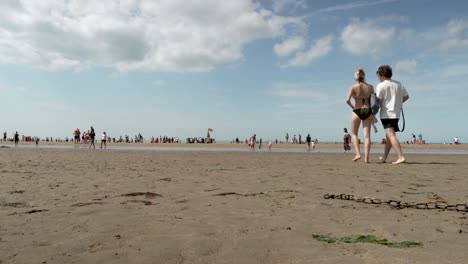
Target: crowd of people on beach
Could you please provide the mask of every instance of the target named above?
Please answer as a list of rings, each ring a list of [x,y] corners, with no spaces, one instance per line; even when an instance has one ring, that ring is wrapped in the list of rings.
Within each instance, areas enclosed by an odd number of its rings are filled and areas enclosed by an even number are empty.
[[[422,144],[426,144],[425,139],[424,141],[423,136],[421,132],[419,132],[417,136],[413,133],[411,134],[411,138],[410,140],[406,140],[405,144],[415,144],[419,145]]]
[[[315,145],[319,142],[317,138],[314,139],[308,134],[305,141],[303,140],[302,139],[302,135],[300,134],[299,133],[297,138],[295,134],[290,142],[289,133],[286,133],[285,137],[285,141],[283,141],[276,139],[273,141],[268,140],[268,146],[270,150],[274,142],[275,145],[280,144],[305,144],[307,147],[307,149],[315,149]],[[257,134],[253,134],[249,139],[240,140],[238,137],[231,141],[231,144],[244,144],[248,145],[249,148],[254,149],[255,149],[257,145],[260,150],[262,148],[263,138],[257,139]]]

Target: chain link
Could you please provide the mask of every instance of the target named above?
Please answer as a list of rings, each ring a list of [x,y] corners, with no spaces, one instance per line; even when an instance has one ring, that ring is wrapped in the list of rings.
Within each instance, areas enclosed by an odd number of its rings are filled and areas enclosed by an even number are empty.
[[[354,202],[370,204],[381,204],[389,206],[393,208],[400,209],[408,208],[417,209],[424,209],[429,210],[433,209],[464,212],[468,212],[468,204],[448,204],[442,201],[431,202],[423,203],[410,203],[397,200],[384,200],[371,197],[357,197],[353,195],[343,194],[334,194],[328,193],[323,196],[324,199],[334,199],[354,201]]]

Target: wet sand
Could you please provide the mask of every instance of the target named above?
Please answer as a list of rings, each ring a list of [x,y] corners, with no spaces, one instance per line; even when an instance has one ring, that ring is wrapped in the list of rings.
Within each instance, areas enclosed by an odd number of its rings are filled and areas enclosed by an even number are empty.
[[[0,263],[460,263],[464,263],[468,256],[468,214],[455,211],[405,209],[393,209],[387,206],[323,199],[325,193],[342,193],[411,202],[445,201],[450,204],[468,203],[467,155],[405,155],[409,163],[400,165],[378,164],[378,157],[371,157],[371,164],[352,163],[353,154],[296,153],[176,152],[158,152],[73,149],[30,149],[0,148]],[[424,246],[400,249],[365,243],[324,243],[312,238],[313,234],[341,237],[359,234],[385,238],[392,242],[411,241],[421,242]],[[396,159],[393,153],[388,161]]]

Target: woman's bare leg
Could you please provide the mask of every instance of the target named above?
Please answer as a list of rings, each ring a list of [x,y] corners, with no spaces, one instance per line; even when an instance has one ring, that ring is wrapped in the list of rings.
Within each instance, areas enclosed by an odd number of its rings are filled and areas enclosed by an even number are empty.
[[[359,145],[358,131],[360,126],[361,122],[360,118],[354,113],[352,113],[351,126],[351,139],[352,137],[353,144],[355,151],[355,156],[352,161],[356,161],[360,159],[361,157]]]
[[[370,132],[371,126],[373,123],[373,121],[374,117],[372,116],[363,121],[363,125],[364,143],[364,148],[365,146],[364,153],[365,158],[364,159],[364,163],[369,163],[369,156],[371,145],[371,141]]]

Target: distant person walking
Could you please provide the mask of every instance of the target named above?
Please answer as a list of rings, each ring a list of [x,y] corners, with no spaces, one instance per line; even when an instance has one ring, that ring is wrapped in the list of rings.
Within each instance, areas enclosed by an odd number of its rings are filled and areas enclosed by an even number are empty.
[[[92,145],[94,150],[95,148],[95,131],[92,125],[90,128],[89,137],[90,144],[89,147],[90,149]]]
[[[289,142],[289,135],[287,132],[285,136],[286,142],[287,145]]]
[[[374,120],[374,116],[372,113],[370,105],[370,98],[374,91],[373,86],[365,82],[365,73],[363,68],[358,68],[354,75],[356,83],[350,87],[346,98],[346,103],[353,109],[351,121],[351,135],[355,151],[355,156],[352,161],[356,161],[361,159],[358,134],[359,126],[363,123],[364,145],[364,163],[369,163],[369,154],[371,146],[370,128]],[[354,98],[354,105],[351,101],[351,98]]]
[[[7,132],[4,132],[3,135],[3,141],[6,141],[7,139]]]
[[[107,135],[105,131],[102,133],[101,142],[101,147],[100,145],[101,150],[103,147],[103,145],[105,150],[107,146],[106,144],[107,140]]]
[[[86,130],[83,130],[82,137],[81,138],[81,142],[82,144],[86,144],[87,143],[86,140],[87,133]]]
[[[343,146],[344,150],[345,153],[351,150],[350,143],[351,137],[349,133],[348,132],[347,128],[344,128],[343,142]]]
[[[81,133],[79,129],[77,128],[76,128],[73,133],[74,137],[74,143],[77,144],[80,142],[80,137]]]
[[[250,147],[253,151],[255,148],[256,138],[256,134],[255,133],[252,137],[251,135],[250,142]]]
[[[376,72],[378,78],[381,82],[376,86],[376,94],[380,101],[381,110],[380,111],[380,115],[381,121],[386,133],[386,142],[383,156],[381,157],[381,161],[385,163],[392,146],[399,158],[391,164],[400,164],[406,161],[403,155],[400,144],[395,133],[399,131],[398,123],[402,109],[403,103],[409,99],[409,96],[404,86],[398,81],[391,79],[392,75],[392,68],[387,65],[381,65]]]
[[[309,133],[306,138],[307,146],[307,148],[310,152],[312,139]]]
[[[19,143],[19,133],[16,131],[14,135],[14,143],[16,147]]]

